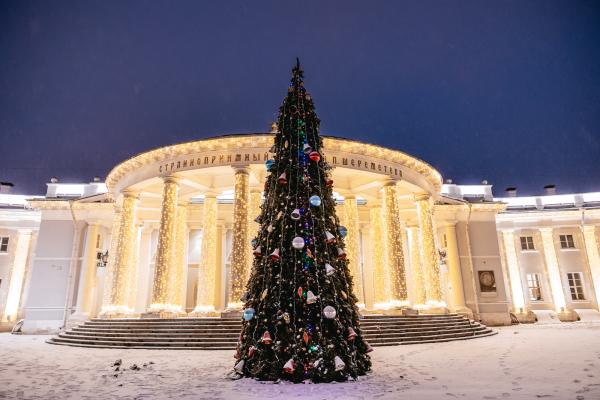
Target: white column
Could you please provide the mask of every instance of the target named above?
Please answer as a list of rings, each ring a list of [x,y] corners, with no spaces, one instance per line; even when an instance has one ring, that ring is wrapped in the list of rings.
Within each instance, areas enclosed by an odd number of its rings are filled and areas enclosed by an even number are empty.
[[[582,228],[586,250],[586,252],[594,289],[597,306],[600,307],[600,256],[597,243],[595,226],[591,225],[584,225]]]
[[[217,241],[221,239],[217,234],[217,215],[218,211],[217,204],[216,193],[206,193],[203,208],[203,216],[202,239],[197,281],[197,286],[196,301],[194,313],[199,313],[214,312],[216,303],[215,292],[217,277],[218,250]]]
[[[394,306],[403,306],[408,305],[408,301],[405,268],[405,261],[403,251],[402,236],[399,216],[399,211],[396,187],[395,181],[391,180],[384,183],[383,190],[383,224],[384,252],[386,259],[386,267],[390,288],[390,303]]]
[[[514,230],[503,230],[502,235],[507,266],[510,285],[513,310],[516,313],[525,313],[525,301],[522,282],[515,245]]]
[[[30,244],[32,239],[32,230],[19,230],[18,233],[14,259],[12,268],[10,272],[10,277],[7,298],[3,318],[4,321],[15,321],[18,316],[19,309],[27,264]]]
[[[97,222],[89,222],[86,231],[82,268],[78,288],[76,311],[70,318],[76,318],[87,319],[92,311],[93,301],[95,297],[97,257],[97,244],[99,227]]]
[[[540,232],[541,234],[547,271],[550,283],[551,290],[555,308],[555,310],[559,312],[564,311],[566,304],[561,278],[557,256],[554,244],[553,229],[551,228],[540,228]]]
[[[345,226],[347,229],[347,234],[344,240],[346,247],[346,251],[349,262],[349,268],[351,272],[353,281],[353,291],[358,299],[358,303],[364,303],[364,300],[362,284],[362,278],[359,255],[359,224],[358,211],[356,197],[351,194],[345,195],[344,202]]]
[[[435,242],[435,235],[431,213],[430,196],[423,196],[416,199],[417,210],[419,226],[419,237],[425,283],[426,291],[427,304],[434,307],[446,306],[442,299],[442,291],[438,251]]]

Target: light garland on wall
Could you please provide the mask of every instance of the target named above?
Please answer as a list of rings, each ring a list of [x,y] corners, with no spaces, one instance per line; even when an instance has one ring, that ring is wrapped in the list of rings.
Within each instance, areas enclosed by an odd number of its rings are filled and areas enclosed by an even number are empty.
[[[421,260],[422,260],[420,249],[418,227],[412,226],[408,228],[409,232],[410,262],[414,294],[414,298],[413,303],[415,304],[415,308],[421,308],[417,306],[424,306],[427,302],[423,269]]]
[[[121,219],[121,207],[115,205],[114,210],[112,226],[108,260],[106,270],[104,281],[103,300],[100,314],[103,315],[112,312],[111,303],[112,284],[114,275],[117,248]]]
[[[383,231],[382,207],[377,206],[370,209],[370,228],[371,258],[373,269],[374,295],[374,308],[379,309],[384,309],[389,307],[390,292],[388,276],[385,266]]]
[[[18,232],[17,243],[15,251],[15,255],[11,271],[10,280],[4,315],[3,319],[6,321],[12,321],[16,320],[19,307],[27,262],[32,235],[31,231],[27,230]]]
[[[196,313],[211,312],[215,310],[215,291],[216,279],[217,257],[217,244],[216,240],[217,230],[217,199],[213,196],[205,196],[203,208],[203,221],[201,251],[201,258],[198,270],[196,306],[193,312]]]
[[[359,238],[358,211],[356,198],[353,196],[346,196],[344,200],[344,213],[345,215],[344,222],[347,229],[347,234],[344,240],[346,247],[346,251],[349,262],[349,268],[352,274],[353,279],[354,293],[358,299],[358,303],[364,303],[364,299],[362,285],[362,276],[360,270],[359,247]]]
[[[595,226],[591,225],[583,226],[583,232],[586,251],[594,288],[595,290],[595,296],[598,302],[600,302],[600,255],[599,253],[595,230]]]
[[[246,281],[248,263],[247,259],[248,255],[247,247],[249,246],[248,233],[248,201],[249,195],[248,172],[246,168],[237,168],[235,172],[234,197],[233,224],[232,259],[231,264],[230,287],[228,303],[227,307],[230,309],[236,309],[242,307],[241,299],[244,293]]]
[[[109,313],[118,314],[127,314],[132,312],[128,305],[128,292],[129,270],[131,267],[134,235],[137,204],[137,195],[127,192],[123,195],[123,200],[119,233],[116,245],[116,250],[112,280],[109,309]]]
[[[137,299],[137,278],[138,274],[139,252],[140,237],[141,233],[141,225],[137,224],[134,227],[132,243],[131,244],[132,249],[131,253],[131,257],[127,287],[128,306],[130,310],[135,310]]]
[[[173,272],[175,228],[178,204],[179,187],[176,178],[171,176],[164,179],[164,184],[163,195],[156,260],[154,275],[152,301],[149,310],[157,312],[164,311],[171,312],[175,311],[170,301],[170,279]]]
[[[386,263],[390,285],[390,302],[392,306],[401,306],[408,305],[407,291],[401,228],[398,218],[399,212],[395,185],[394,182],[388,182],[383,188],[383,213]]]
[[[184,308],[185,290],[185,276],[187,272],[187,258],[185,253],[188,239],[187,220],[187,207],[184,205],[179,205],[177,209],[175,234],[174,253],[173,270],[171,275],[170,288],[170,302],[173,306],[173,310],[177,310],[177,312],[183,312]]]
[[[421,250],[423,270],[425,279],[427,304],[433,307],[445,306],[442,299],[442,293],[439,260],[439,257],[435,241],[429,197],[416,200],[419,225],[419,239]]]
[[[249,209],[248,216],[248,240],[252,239],[257,233],[259,229],[260,225],[254,220],[259,216],[261,211],[262,193],[255,189],[250,191]],[[247,260],[246,275],[244,279],[246,283],[249,280],[253,265],[254,260],[252,247],[249,243],[247,246]]]
[[[555,308],[558,312],[563,311],[566,305],[562,285],[557,257],[554,245],[553,232],[553,228],[541,228],[540,230],[548,275]]]
[[[521,278],[515,246],[514,232],[512,231],[506,230],[502,232],[503,244],[503,248],[508,269],[513,307],[513,311],[516,313],[521,313],[525,311],[525,302]]]

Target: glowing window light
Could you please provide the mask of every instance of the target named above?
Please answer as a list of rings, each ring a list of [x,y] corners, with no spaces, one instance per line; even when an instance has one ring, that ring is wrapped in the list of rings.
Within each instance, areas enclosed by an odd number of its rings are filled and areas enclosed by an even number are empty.
[[[201,258],[198,272],[196,305],[193,313],[211,312],[215,310],[215,291],[217,260],[217,247],[216,243],[217,229],[217,199],[213,196],[206,195],[204,203],[201,251]]]
[[[422,258],[420,248],[418,227],[414,226],[408,227],[409,233],[409,242],[410,264],[412,275],[414,294],[415,297],[413,301],[413,305],[425,305],[427,300],[426,295],[422,262]]]
[[[354,292],[359,300],[359,304],[363,302],[362,278],[360,271],[359,248],[359,233],[357,199],[352,196],[346,196],[343,207],[345,216],[344,220],[345,226],[347,229],[347,234],[344,240],[346,247],[347,256],[351,273],[353,277]]]

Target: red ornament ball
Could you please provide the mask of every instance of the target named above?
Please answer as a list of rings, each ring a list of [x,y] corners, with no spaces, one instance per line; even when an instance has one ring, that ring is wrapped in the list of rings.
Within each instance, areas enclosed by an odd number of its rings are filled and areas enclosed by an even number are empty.
[[[320,154],[316,151],[312,151],[309,155],[309,158],[313,161],[318,162],[321,158]]]

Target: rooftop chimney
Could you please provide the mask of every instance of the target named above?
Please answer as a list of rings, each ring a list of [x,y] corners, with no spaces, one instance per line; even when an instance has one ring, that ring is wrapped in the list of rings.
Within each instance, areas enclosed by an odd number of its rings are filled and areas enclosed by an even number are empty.
[[[14,185],[13,183],[9,182],[0,182],[0,194],[10,194]]]
[[[484,180],[481,181],[481,185],[488,185],[488,181],[484,179]]]
[[[94,176],[93,178],[93,182],[96,183],[101,182],[101,178],[98,176]]]
[[[556,195],[557,191],[556,190],[556,185],[552,184],[544,186],[544,189],[545,195]]]
[[[506,193],[507,197],[516,197],[517,195],[517,188],[515,187],[510,187],[506,188]]]
[[[59,181],[60,180],[56,177],[51,177],[50,180],[51,183],[58,183]]]
[[[446,179],[445,182],[447,184],[453,184],[453,180],[451,179]]]

